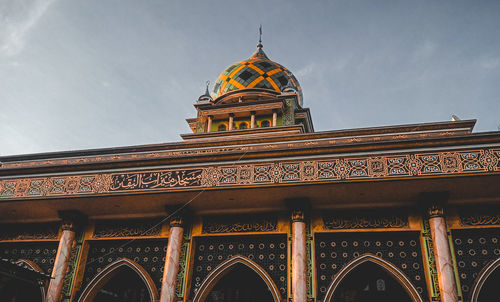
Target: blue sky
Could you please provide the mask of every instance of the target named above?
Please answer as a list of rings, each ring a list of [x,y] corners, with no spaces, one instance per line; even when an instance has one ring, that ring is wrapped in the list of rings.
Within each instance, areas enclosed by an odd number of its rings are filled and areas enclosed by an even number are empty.
[[[242,1],[84,0],[0,0],[0,155],[46,152],[180,141],[179,134],[190,132],[185,119],[195,116],[194,101],[203,93],[206,80],[214,82],[220,72],[233,63],[247,58],[254,52],[258,38],[258,27],[262,22],[264,50],[271,59],[285,66],[295,74],[302,86],[305,106],[310,108],[316,131],[451,120],[452,113],[463,119],[478,119],[475,131],[496,131],[500,120],[500,1]]]

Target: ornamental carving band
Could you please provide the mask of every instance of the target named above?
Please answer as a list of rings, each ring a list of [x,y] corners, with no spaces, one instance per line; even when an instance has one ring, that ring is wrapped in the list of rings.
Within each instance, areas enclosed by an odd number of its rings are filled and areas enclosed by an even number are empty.
[[[359,216],[333,216],[324,215],[323,220],[325,229],[333,230],[334,229],[353,229],[376,228],[403,228],[408,227],[408,216],[403,215],[381,216],[371,216],[367,215]]]
[[[202,232],[207,234],[214,233],[228,233],[261,232],[271,232],[277,230],[277,217],[266,216],[254,217],[255,215],[250,216],[244,215],[239,215],[235,217],[219,216],[207,216],[203,218],[203,223]]]
[[[455,176],[496,172],[500,172],[500,149],[476,149],[468,150],[427,153],[417,153],[381,156],[367,156],[343,158],[328,158],[289,161],[280,161],[207,166],[184,169],[168,169],[140,172],[84,174],[80,175],[36,177],[30,178],[4,179],[0,180],[0,199],[8,199],[77,196],[139,192],[163,192],[205,188],[240,187],[265,184],[273,185],[290,184],[309,184],[331,182],[403,178],[427,177],[448,175]]]
[[[470,226],[491,225],[500,225],[500,214],[494,215],[483,214],[473,213],[466,214],[461,212],[460,215],[460,221],[461,225],[466,226]]]
[[[93,237],[96,238],[127,237],[146,236],[156,236],[160,234],[161,228],[161,219],[131,219],[127,220],[116,220],[96,221],[95,228]]]

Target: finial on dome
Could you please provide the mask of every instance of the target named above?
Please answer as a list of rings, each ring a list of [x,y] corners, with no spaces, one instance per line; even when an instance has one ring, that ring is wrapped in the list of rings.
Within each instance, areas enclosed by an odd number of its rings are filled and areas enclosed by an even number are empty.
[[[208,79],[206,82],[206,90],[204,94],[198,98],[198,102],[209,101],[213,101],[212,97],[210,96],[209,89],[210,82]]]
[[[257,46],[257,51],[249,58],[252,59],[269,59],[262,49],[263,48],[262,41],[262,25],[260,25],[259,28],[259,42]]]
[[[259,42],[257,46],[258,48],[262,48],[263,47],[262,42],[262,24],[260,24],[259,29]]]

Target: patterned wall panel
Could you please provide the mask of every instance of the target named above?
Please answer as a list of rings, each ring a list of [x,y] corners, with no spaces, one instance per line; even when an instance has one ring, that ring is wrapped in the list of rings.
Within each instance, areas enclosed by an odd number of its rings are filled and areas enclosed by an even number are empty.
[[[350,261],[366,253],[371,253],[387,261],[392,263],[410,279],[423,299],[427,299],[427,291],[420,242],[420,232],[408,231],[403,232],[370,232],[362,233],[358,232],[342,233],[315,233],[315,241],[317,288],[317,299],[323,299],[328,288],[335,274]]]
[[[167,248],[167,239],[137,239],[133,241],[127,240],[106,240],[92,241],[89,248],[82,285],[79,289],[83,290],[90,281],[109,264],[121,258],[127,258],[132,260],[142,266],[149,274],[155,283],[158,290],[161,288],[161,282],[163,274],[163,269]]]
[[[58,243],[57,241],[53,241],[49,242],[32,242],[0,243],[0,257],[11,260],[25,259],[30,260],[37,264],[44,272],[49,274],[51,273],[55,258],[57,253]]]
[[[462,291],[466,301],[469,301],[469,297],[472,285],[482,268],[494,259],[500,258],[500,228],[489,228],[485,229],[456,229],[452,230],[452,236],[460,283]]]
[[[286,234],[269,235],[215,236],[199,237],[195,238],[195,249],[194,262],[191,287],[191,298],[209,273],[225,260],[235,255],[242,255],[252,260],[264,269],[269,274],[279,290],[282,298],[286,298],[287,288],[287,239]]]

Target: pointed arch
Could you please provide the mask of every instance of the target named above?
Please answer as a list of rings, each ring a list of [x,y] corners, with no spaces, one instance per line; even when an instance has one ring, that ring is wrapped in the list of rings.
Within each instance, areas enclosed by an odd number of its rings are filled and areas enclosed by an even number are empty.
[[[324,301],[331,301],[332,298],[336,290],[339,285],[350,272],[363,263],[367,262],[371,262],[376,264],[380,266],[387,272],[396,279],[409,295],[413,302],[424,302],[416,289],[407,277],[396,266],[389,262],[372,254],[368,253],[360,256],[361,257],[356,258],[351,261],[346,265],[337,273],[327,289]]]
[[[228,259],[217,266],[205,279],[196,293],[193,299],[193,302],[203,302],[207,297],[213,288],[221,278],[230,272],[238,264],[242,264],[246,266],[255,272],[265,282],[269,289],[272,295],[275,302],[281,302],[281,297],[279,291],[277,287],[268,273],[257,264],[251,260],[241,255],[237,255]]]
[[[497,258],[488,264],[481,270],[473,284],[471,292],[471,297],[470,301],[473,302],[477,302],[479,295],[484,284],[490,275],[497,269],[499,269],[500,265],[500,258]]]
[[[19,259],[15,262],[17,264],[21,263],[31,268],[31,269],[41,273],[44,273],[44,271],[34,262],[30,260],[24,259]],[[42,301],[45,301],[46,287],[47,286],[40,285],[39,288],[40,288],[40,292],[42,299]]]
[[[158,292],[155,284],[152,279],[144,268],[135,262],[129,259],[125,258],[121,258],[110,264],[105,267],[100,273],[95,276],[85,288],[82,293],[78,301],[81,302],[91,302],[95,297],[100,289],[111,279],[115,276],[121,271],[126,268],[130,269],[137,273],[145,284],[147,288],[152,301],[158,301]]]

